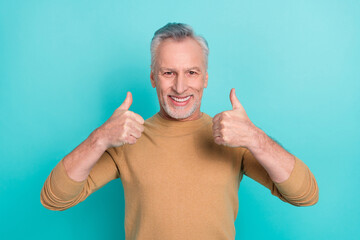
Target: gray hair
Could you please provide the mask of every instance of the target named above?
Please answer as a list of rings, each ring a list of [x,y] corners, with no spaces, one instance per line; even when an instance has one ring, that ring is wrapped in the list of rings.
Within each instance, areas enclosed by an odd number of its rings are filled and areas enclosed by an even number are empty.
[[[151,42],[151,70],[154,70],[156,65],[157,49],[161,42],[169,38],[179,41],[183,40],[188,37],[189,37],[197,41],[203,50],[206,70],[208,66],[208,61],[209,49],[208,44],[205,38],[199,35],[195,34],[191,26],[181,23],[169,23],[164,26],[155,32]]]

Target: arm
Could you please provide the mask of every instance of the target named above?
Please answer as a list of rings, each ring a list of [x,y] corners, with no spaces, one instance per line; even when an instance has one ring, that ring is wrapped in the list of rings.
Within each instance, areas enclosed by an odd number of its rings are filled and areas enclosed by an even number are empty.
[[[231,147],[243,147],[247,148],[243,156],[242,167],[242,171],[247,175],[270,189],[273,194],[290,203],[297,206],[305,206],[315,204],[318,200],[318,188],[314,177],[306,165],[299,159],[289,153],[253,124],[248,117],[244,109],[235,94],[233,89],[230,94],[230,99],[233,106],[233,110],[220,113],[213,118],[213,132],[215,143]]]
[[[86,178],[81,181],[76,181],[69,176],[64,165],[64,159],[61,160],[52,171],[46,180],[41,191],[40,200],[44,207],[50,210],[62,211],[74,206],[86,199],[91,194],[112,180],[120,177],[120,173],[117,166],[116,159],[118,162],[122,158],[122,154],[116,148],[112,148],[105,151],[96,163]]]
[[[295,160],[294,166],[289,176],[286,180],[279,183],[273,181],[266,170],[249,150],[245,149],[242,157],[241,170],[241,174],[244,174],[266,187],[270,190],[273,195],[279,197],[283,201],[291,204],[295,206],[310,206],[315,204],[318,202],[319,194],[318,186],[315,178],[308,167],[305,164],[305,163],[295,156],[293,156]]]
[[[277,183],[283,182],[288,179],[295,165],[295,157],[284,149],[278,144],[269,137],[263,131],[256,127],[254,127],[253,130],[254,140],[247,146],[250,151],[261,165],[265,168],[268,174],[273,181]]]
[[[53,210],[64,210],[75,205],[83,200],[92,193],[113,179],[118,178],[120,174],[115,161],[122,157],[122,153],[117,152],[122,148],[115,148],[121,146],[126,143],[134,145],[144,130],[144,121],[141,116],[128,110],[132,102],[132,97],[130,92],[127,97],[123,103],[103,125],[98,128],[84,141],[69,154],[61,160],[48,177],[41,192],[41,203],[47,208]]]

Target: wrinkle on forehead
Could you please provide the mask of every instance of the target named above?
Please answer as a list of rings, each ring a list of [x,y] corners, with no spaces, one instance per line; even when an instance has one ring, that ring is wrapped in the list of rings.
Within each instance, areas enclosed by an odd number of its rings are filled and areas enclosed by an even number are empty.
[[[157,61],[156,65],[158,69],[162,68],[166,68],[174,70],[188,70],[192,68],[196,67],[205,72],[206,72],[206,60],[202,49],[200,45],[195,39],[188,38],[181,41],[177,41],[170,39],[168,39],[161,43],[158,48]]]
[[[184,69],[185,71],[194,70],[202,72],[202,71],[201,67],[194,66],[192,67],[187,67],[187,68],[185,67]],[[159,71],[177,71],[177,68],[169,67],[161,67],[160,66]]]

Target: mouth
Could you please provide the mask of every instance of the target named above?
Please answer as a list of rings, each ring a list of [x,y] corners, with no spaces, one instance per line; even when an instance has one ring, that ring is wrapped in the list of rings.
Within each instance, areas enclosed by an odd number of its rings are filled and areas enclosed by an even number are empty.
[[[184,97],[180,97],[176,96],[168,95],[171,100],[172,103],[176,106],[184,106],[188,104],[192,96],[193,95],[191,95]]]

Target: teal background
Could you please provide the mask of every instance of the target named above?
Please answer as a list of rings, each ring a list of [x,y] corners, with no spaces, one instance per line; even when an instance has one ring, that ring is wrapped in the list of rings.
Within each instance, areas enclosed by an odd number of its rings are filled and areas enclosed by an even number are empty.
[[[359,155],[360,46],[360,1],[225,1],[117,1],[113,0],[93,1],[15,1],[0,0],[0,215],[0,239],[124,239],[124,198],[121,180],[112,181],[80,204],[63,212],[49,211],[40,204],[40,191],[46,178],[57,163],[109,117],[125,98],[127,90],[132,92],[134,100],[130,109],[147,119],[159,110],[155,91],[150,84],[150,41],[155,30],[170,22],[183,22],[192,25],[196,32],[206,37],[210,45],[209,66],[209,84],[203,95],[202,110],[212,116],[222,111],[231,109],[229,94],[232,87],[236,88],[237,95],[253,122],[307,164],[317,179],[320,191],[319,203],[310,207],[296,207],[285,203],[270,194],[269,190],[247,177],[242,181],[239,192],[239,211],[236,221],[236,239],[359,239]]]

